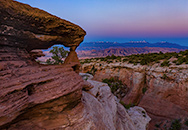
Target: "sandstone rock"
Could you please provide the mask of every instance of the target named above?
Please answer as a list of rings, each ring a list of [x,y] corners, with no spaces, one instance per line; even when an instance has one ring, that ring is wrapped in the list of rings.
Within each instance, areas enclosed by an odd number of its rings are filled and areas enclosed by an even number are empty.
[[[90,80],[94,77],[90,74],[86,73],[79,73],[80,77],[81,75],[83,79],[86,80]]]
[[[83,94],[82,101],[84,105],[84,110],[82,118],[82,122],[79,123],[79,128],[78,125],[66,128],[67,130],[78,129],[78,128],[82,130],[90,129],[99,130],[145,130],[148,123],[149,123],[150,119],[147,115],[146,112],[143,117],[143,113],[139,111],[143,111],[145,112],[145,110],[139,107],[132,109],[131,109],[128,114],[125,109],[120,103],[116,101],[114,95],[112,94],[110,89],[108,85],[103,83],[91,80],[87,80],[94,86],[93,91],[91,88],[90,93],[91,91],[92,95],[83,91]],[[93,93],[94,91],[95,89],[95,93]]]
[[[67,68],[66,66],[32,66],[34,67],[29,66],[28,67],[24,67],[15,69],[9,72],[10,71],[1,71],[1,76],[0,85],[1,91],[0,96],[1,101],[0,106],[1,106],[0,111],[0,119],[1,121],[0,126],[9,122],[10,122],[25,111],[25,110],[38,104],[44,103],[72,93],[78,97],[73,96],[67,99],[65,103],[61,102],[62,105],[66,104],[73,102],[78,102],[81,97],[81,90],[83,85],[83,81],[71,68]]]
[[[84,91],[88,91],[92,89],[93,88],[95,87],[90,83],[86,81],[84,81],[83,88]]]
[[[74,70],[75,72],[79,73],[80,69],[80,65],[81,67],[79,60],[77,56],[77,53],[75,52],[76,48],[76,46],[72,46],[70,49],[70,52],[69,52],[67,57],[64,62],[64,64],[71,66]]]
[[[83,40],[86,33],[83,29],[76,25],[65,20],[63,20],[46,12],[36,8],[32,8],[31,6],[24,4],[11,0],[1,0],[0,3],[0,24],[1,22],[0,29],[1,39],[3,39],[0,44],[1,46],[5,46],[6,45],[15,47],[15,46],[19,47],[23,47],[27,49],[29,51],[35,49],[45,49],[55,44],[62,44],[68,47],[74,46],[78,46]]]
[[[32,50],[32,52],[31,50],[29,54],[35,59],[39,58],[37,57],[45,56],[45,54],[41,51],[43,50]]]
[[[188,90],[188,66],[183,65],[186,68],[176,67],[164,67],[166,68],[155,66],[134,66],[130,64],[125,63],[121,64],[117,68],[117,64],[111,63],[101,67],[97,65],[93,62],[82,65],[82,72],[86,72],[91,69],[94,64],[97,70],[93,78],[95,80],[100,81],[103,79],[113,77],[118,77],[124,83],[128,86],[129,92],[125,96],[123,100],[125,104],[133,103],[139,106],[144,108],[152,119],[149,128],[150,130],[156,129],[155,124],[159,123],[160,124],[166,124],[166,122],[170,122],[174,119],[180,119],[185,120],[188,115]]]
[[[85,35],[86,34],[84,30],[78,26],[65,20],[63,20],[46,12],[12,0],[1,0],[0,4],[0,75],[0,129],[48,129],[59,128],[63,125],[66,126],[70,124],[69,116],[74,115],[80,110],[81,112],[83,106],[81,102],[82,92],[82,87],[84,83],[83,79],[78,75],[70,65],[55,66],[46,66],[37,64],[34,59],[36,55],[34,57],[29,54],[30,51],[34,49],[44,49],[56,44],[62,44],[66,46],[75,48],[82,42]],[[76,119],[78,118],[74,118],[72,120]],[[79,117],[78,113],[77,117]]]
[[[139,130],[143,130],[147,129],[148,126],[145,124],[149,124],[148,123],[151,119],[147,114],[145,110],[143,108],[136,106],[134,107],[132,107],[129,109],[127,111],[129,115],[133,121],[135,125],[136,125]]]

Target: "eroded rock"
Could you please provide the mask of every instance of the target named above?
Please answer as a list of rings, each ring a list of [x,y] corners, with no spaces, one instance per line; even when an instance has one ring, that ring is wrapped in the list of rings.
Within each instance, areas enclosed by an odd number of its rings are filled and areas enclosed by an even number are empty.
[[[126,110],[119,102],[117,102],[115,97],[111,92],[110,88],[107,84],[91,80],[87,80],[87,82],[91,83],[94,87],[88,92],[83,91],[82,93],[83,93],[82,101],[84,105],[84,110],[82,118],[81,117],[82,122],[81,122],[75,126],[71,126],[66,128],[68,130],[76,129],[87,130],[92,130],[90,129],[99,130],[146,130],[148,124],[150,120],[149,116],[147,114],[144,109],[139,107],[131,108],[130,110]]]
[[[42,54],[37,52],[35,55],[31,55],[30,51],[34,49],[46,49],[55,44],[62,44],[68,47],[77,47],[83,40],[86,33],[83,29],[76,25],[65,20],[59,18],[39,9],[11,0],[1,0],[0,5],[0,76],[0,130],[5,128],[10,129],[49,129],[57,128],[64,124],[67,125],[70,123],[69,116],[70,113],[74,112],[74,108],[80,107],[83,105],[77,105],[81,103],[82,91],[83,84],[84,82],[80,76],[73,70],[72,66],[67,65],[57,66],[50,66],[40,65],[35,62],[34,58]],[[73,109],[68,115],[65,111]],[[76,61],[78,65],[80,61]]]
[[[3,39],[3,41],[1,41],[0,45],[6,45],[16,47],[14,46],[25,48],[29,51],[35,49],[46,49],[55,44],[63,44],[63,45],[68,47],[77,46],[82,42],[86,33],[83,29],[76,25],[72,23],[65,20],[61,19],[42,10],[36,8],[32,8],[31,6],[24,4],[11,0],[1,0],[0,3],[0,23],[1,23],[0,27],[0,31],[1,39]]]
[[[152,120],[151,120],[149,128],[152,130],[156,128],[155,124],[162,124],[167,127],[166,122],[168,122],[168,127],[172,120],[178,119],[182,119],[182,126],[184,122],[188,116],[188,105],[187,107],[188,101],[188,70],[185,64],[183,69],[181,66],[177,67],[170,67],[148,66],[136,65],[124,63],[113,63],[102,65],[100,67],[100,63],[90,62],[92,63],[87,63],[83,64],[82,68],[82,72],[90,71],[94,65],[97,70],[93,79],[99,81],[106,78],[117,77],[129,88],[129,92],[125,96],[123,99],[124,103],[129,104],[135,104],[145,109]]]

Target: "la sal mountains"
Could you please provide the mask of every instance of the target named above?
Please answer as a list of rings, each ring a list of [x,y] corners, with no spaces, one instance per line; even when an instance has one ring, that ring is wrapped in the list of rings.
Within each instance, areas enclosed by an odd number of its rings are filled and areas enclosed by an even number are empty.
[[[101,57],[114,54],[114,55],[119,56],[124,56],[133,54],[148,53],[164,52],[164,53],[169,52],[177,52],[188,49],[188,46],[182,46],[178,44],[174,43],[164,42],[151,43],[144,41],[132,41],[124,43],[112,42],[104,42],[100,41],[102,42],[86,42],[81,44],[77,49],[78,56],[81,58],[100,57]]]

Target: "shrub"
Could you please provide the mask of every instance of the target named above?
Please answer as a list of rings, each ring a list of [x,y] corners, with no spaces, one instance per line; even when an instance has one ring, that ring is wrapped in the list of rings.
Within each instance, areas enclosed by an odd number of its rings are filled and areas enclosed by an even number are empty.
[[[52,50],[50,50],[50,53],[52,53],[52,57],[50,57],[54,60],[48,59],[47,58],[46,63],[49,64],[62,64],[63,62],[62,58],[65,58],[67,56],[68,52],[69,51],[64,50],[64,48],[63,47],[59,47],[55,46],[55,48],[54,46]]]
[[[176,63],[177,61],[178,60],[174,60],[173,63]]]
[[[155,124],[155,127],[160,128],[160,124]]]
[[[123,59],[123,63],[124,62],[128,61],[128,59]]]
[[[90,71],[88,71],[86,72],[92,75],[95,75],[95,72],[98,70],[93,66]]]
[[[166,60],[165,61],[161,63],[161,67],[167,66],[168,67],[172,64],[168,63],[170,62]]]
[[[136,105],[133,103],[126,104],[122,101],[118,102],[123,105],[126,109],[130,109],[128,108],[133,107]]]
[[[142,87],[142,92],[144,95],[147,90],[147,88],[145,87],[143,89]]]
[[[103,79],[102,82],[107,83],[111,89],[112,93],[116,92],[118,88],[122,86],[123,85],[121,80],[117,79],[116,79],[112,77],[113,78],[107,79]]]
[[[172,121],[171,125],[169,129],[170,130],[181,130],[181,122],[180,121],[182,120],[177,119],[173,121]]]
[[[163,74],[162,79],[164,79],[164,80],[168,78],[169,77],[165,74]]]
[[[186,119],[184,123],[187,127],[188,125],[188,119]]]

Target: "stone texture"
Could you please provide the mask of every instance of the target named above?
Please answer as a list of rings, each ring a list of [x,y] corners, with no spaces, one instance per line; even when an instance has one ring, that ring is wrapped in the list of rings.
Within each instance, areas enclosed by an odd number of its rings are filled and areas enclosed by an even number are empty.
[[[0,86],[1,89],[0,96],[1,101],[0,106],[1,106],[0,111],[0,119],[1,121],[0,126],[10,122],[29,108],[37,105],[43,103],[57,99],[60,97],[65,96],[66,97],[66,101],[60,103],[61,106],[65,105],[65,107],[73,102],[78,102],[78,104],[81,97],[81,91],[83,83],[83,81],[80,76],[77,75],[72,69],[73,68],[68,68],[65,66],[27,66],[29,67],[16,68],[18,69],[11,70],[1,71],[1,75]],[[71,97],[67,98],[65,95],[71,94],[72,93],[73,93]],[[54,104],[54,106],[52,104],[51,107],[55,107],[58,104]],[[46,109],[48,108],[46,105]]]
[[[81,67],[76,51],[75,53],[76,47],[77,46],[73,46],[70,48],[70,52],[69,52],[67,57],[64,62],[64,64],[71,66],[74,70],[75,72],[79,73],[80,69],[80,65]]]
[[[103,83],[91,80],[87,81],[92,84],[94,86],[90,91],[90,93],[84,92],[83,90],[83,94],[82,101],[84,105],[84,110],[82,118],[79,120],[83,121],[74,126],[67,127],[66,130],[71,130],[75,129],[84,130],[146,130],[146,128],[150,120],[149,116],[145,113],[143,117],[143,113],[140,112],[141,110],[145,112],[146,111],[145,110],[139,107],[137,107],[127,111],[120,103],[116,101],[114,95],[112,94],[110,89],[108,85]]]
[[[45,54],[41,51],[43,50],[32,50],[32,52],[31,50],[29,54],[35,59],[37,59],[39,57],[45,56]]]
[[[152,119],[147,115],[146,111],[142,108],[137,106],[134,107],[130,107],[132,108],[128,109],[128,113],[131,118],[132,119],[134,123],[137,127],[139,130],[143,130],[147,129],[148,125],[147,127],[149,121]]]
[[[62,44],[68,47],[75,48],[82,42],[86,33],[83,29],[76,25],[65,20],[59,18],[39,9],[11,0],[1,0],[0,3],[0,90],[0,129],[51,129],[60,127],[70,125],[70,121],[69,116],[74,115],[80,111],[82,111],[83,106],[81,102],[82,93],[82,89],[84,82],[82,78],[75,72],[71,65],[63,65],[59,66],[53,65],[52,66],[40,65],[35,62],[35,58],[41,55],[41,52],[31,51],[34,49],[46,49],[55,44]],[[73,121],[80,117],[78,113],[77,117],[72,119]]]
[[[118,77],[122,82],[126,84],[129,89],[129,91],[126,95],[123,100],[125,104],[133,103],[139,106],[144,108],[152,119],[149,126],[151,130],[156,129],[155,124],[164,124],[168,124],[174,119],[182,119],[182,121],[186,119],[188,115],[188,90],[188,65],[184,65],[184,67],[180,66],[168,67],[146,66],[137,65],[135,66],[131,64],[121,63],[112,63],[99,66],[103,63],[99,63],[91,62],[93,63],[83,64],[82,68],[82,72],[86,72],[90,70],[94,65],[97,70],[95,74],[93,79],[99,81],[105,78]],[[143,94],[143,88],[146,88],[146,92]],[[164,74],[168,77],[165,79],[163,78]],[[185,122],[180,122],[183,124]]]
[[[1,40],[0,45],[3,46],[8,45],[6,46],[11,46],[15,47],[15,46],[24,48],[28,51],[35,49],[46,49],[55,44],[62,44],[68,47],[74,46],[78,46],[83,40],[86,33],[83,29],[76,25],[70,22],[61,19],[46,12],[36,8],[32,8],[31,6],[24,4],[11,0],[1,0],[0,3],[0,30]]]

